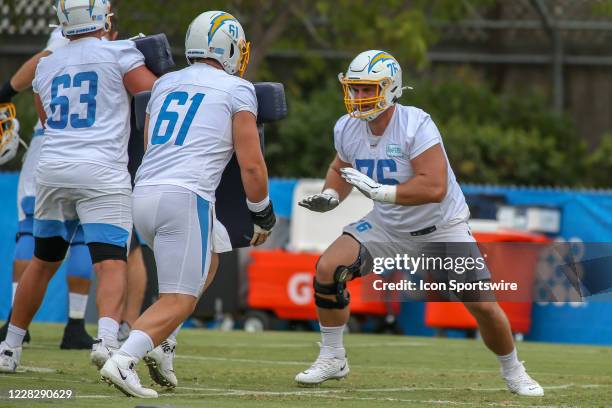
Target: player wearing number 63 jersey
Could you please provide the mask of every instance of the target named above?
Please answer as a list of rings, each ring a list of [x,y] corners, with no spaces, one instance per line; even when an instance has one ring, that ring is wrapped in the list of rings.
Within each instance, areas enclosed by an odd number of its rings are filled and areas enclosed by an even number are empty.
[[[422,110],[397,103],[402,94],[402,71],[394,57],[385,51],[371,50],[359,54],[350,64],[347,72],[339,75],[348,114],[339,119],[334,129],[334,140],[337,154],[328,171],[323,192],[302,199],[300,205],[310,210],[322,212],[334,209],[355,187],[374,202],[374,209],[359,221],[345,227],[344,232],[323,254],[317,263],[314,285],[315,298],[322,334],[321,352],[313,364],[294,378],[299,384],[311,385],[346,377],[349,371],[342,335],[349,313],[350,297],[346,288],[347,282],[371,272],[373,258],[400,256],[404,254],[420,257],[422,248],[435,248],[433,255],[442,259],[448,255],[465,259],[481,256],[467,224],[469,211],[444,150],[441,136],[431,117]],[[508,320],[499,306],[487,293],[458,294],[477,322],[485,344],[499,357],[502,375],[510,391],[527,396],[542,396],[544,390],[526,372],[522,363],[518,361]],[[472,282],[491,280],[487,267],[466,272],[457,272],[454,276]],[[434,275],[437,280],[447,277],[439,273]],[[454,249],[448,254],[447,247]]]
[[[177,380],[172,369],[172,361],[177,333],[182,323],[193,311],[201,294],[212,280],[218,263],[217,253],[232,250],[226,230],[216,219],[214,210],[215,192],[225,168],[235,151],[255,229],[251,244],[258,245],[265,241],[276,221],[268,195],[266,166],[263,159],[256,123],[257,101],[253,84],[241,78],[248,63],[249,47],[240,23],[230,14],[220,11],[209,11],[198,16],[189,27],[186,38],[186,54],[190,66],[180,71],[166,74],[155,83],[147,109],[145,125],[146,151],[137,175],[133,196],[134,222],[141,236],[154,251],[157,268],[160,298],[135,323],[129,337],[119,351],[110,358],[101,370],[102,377],[129,395],[144,397],[156,396],[155,391],[142,388],[133,367],[141,359],[145,359],[153,379],[162,386],[176,386]]]
[[[91,361],[100,367],[110,355],[110,349],[118,347],[117,334],[123,307],[126,276],[127,240],[132,227],[130,178],[127,168],[127,146],[129,134],[129,95],[151,89],[156,78],[144,65],[144,57],[130,41],[108,42],[100,40],[110,28],[110,2],[106,0],[63,0],[57,2],[56,9],[62,32],[71,42],[39,61],[33,83],[36,104],[45,133],[36,176],[37,182],[34,217],[35,254],[24,273],[16,291],[13,311],[6,342],[21,345],[25,332],[44,296],[48,282],[61,264],[77,225],[80,221],[98,280],[97,301],[99,314],[98,341],[92,346]],[[20,359],[16,358],[12,368],[0,367],[0,371],[13,371]]]

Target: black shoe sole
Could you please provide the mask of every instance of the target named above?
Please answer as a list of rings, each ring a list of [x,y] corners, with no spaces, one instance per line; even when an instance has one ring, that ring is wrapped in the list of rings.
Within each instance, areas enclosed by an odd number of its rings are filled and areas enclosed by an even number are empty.
[[[148,368],[151,379],[160,386],[168,388],[176,388],[169,381],[159,374],[158,366],[157,362],[153,359],[149,357],[144,357],[143,359],[145,363]]]

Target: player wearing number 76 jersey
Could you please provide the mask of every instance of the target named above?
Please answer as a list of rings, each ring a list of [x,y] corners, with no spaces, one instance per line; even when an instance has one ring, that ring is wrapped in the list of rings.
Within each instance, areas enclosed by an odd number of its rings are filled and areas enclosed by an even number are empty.
[[[351,63],[346,73],[340,73],[339,79],[344,91],[344,98],[347,114],[338,120],[334,129],[334,142],[337,153],[328,170],[322,193],[306,197],[298,204],[310,210],[324,212],[334,209],[355,187],[374,202],[374,209],[359,221],[345,227],[342,235],[327,248],[317,263],[314,290],[322,337],[320,353],[314,363],[294,378],[301,385],[315,385],[331,379],[341,379],[348,375],[349,367],[342,336],[350,314],[347,282],[372,272],[373,258],[404,255],[421,256],[419,248],[436,248],[434,254],[441,259],[447,255],[475,259],[481,255],[468,226],[469,210],[446,155],[441,136],[431,117],[420,109],[399,104],[398,100],[402,94],[402,73],[399,63],[388,53],[377,49],[360,53]],[[502,308],[486,293],[476,292],[459,296],[476,320],[486,346],[497,355],[501,365],[501,374],[511,392],[526,396],[541,396],[544,392],[541,386],[528,375],[522,363],[518,360],[510,326]],[[465,272],[459,271],[433,271],[437,280],[459,277],[471,282],[489,281],[491,277],[487,268]]]
[[[225,168],[235,151],[254,225],[253,246],[265,241],[276,221],[268,194],[267,171],[260,145],[256,122],[258,108],[254,85],[241,78],[248,63],[249,47],[240,23],[230,14],[220,11],[209,11],[198,16],[189,27],[186,38],[186,54],[190,66],[182,70],[164,75],[155,83],[147,109],[145,124],[146,151],[137,175],[133,196],[134,222],[141,236],[154,251],[157,268],[160,298],[135,323],[129,337],[119,351],[110,358],[101,370],[102,377],[129,395],[144,397],[156,396],[155,390],[141,388],[134,366],[143,357],[155,382],[163,386],[177,386],[177,381],[171,365],[176,341],[175,337],[182,323],[193,311],[200,296],[213,278],[217,267],[217,253],[232,250],[226,228],[214,217],[215,192]],[[151,354],[158,356],[155,362]]]
[[[39,62],[33,84],[35,99],[45,136],[36,173],[37,182],[33,228],[35,240],[34,257],[24,272],[16,292],[13,311],[5,343],[1,347],[5,364],[0,365],[0,371],[14,372],[19,360],[23,338],[32,319],[43,299],[47,285],[63,260],[76,227],[80,220],[98,280],[97,301],[99,315],[98,340],[93,346],[91,357],[93,363],[100,366],[109,358],[111,348],[118,348],[117,335],[123,307],[126,277],[127,242],[132,227],[130,178],[127,168],[127,147],[130,130],[130,95],[150,89],[156,78],[144,65],[144,58],[132,41],[109,42],[100,40],[110,28],[110,2],[106,0],[62,0],[55,4],[63,35],[71,41]]]

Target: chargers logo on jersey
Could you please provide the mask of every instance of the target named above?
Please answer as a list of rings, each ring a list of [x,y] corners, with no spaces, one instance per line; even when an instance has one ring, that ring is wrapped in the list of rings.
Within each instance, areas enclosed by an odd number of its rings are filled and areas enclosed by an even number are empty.
[[[218,15],[212,20],[210,29],[208,35],[208,40],[209,44],[214,36],[218,30],[225,22],[230,21],[237,21],[231,14],[225,13],[221,13]]]
[[[387,53],[385,52],[381,52],[377,54],[371,59],[371,60],[368,67],[368,73],[370,73],[374,67],[378,62],[381,62],[386,60],[390,60],[395,61],[393,57]]]

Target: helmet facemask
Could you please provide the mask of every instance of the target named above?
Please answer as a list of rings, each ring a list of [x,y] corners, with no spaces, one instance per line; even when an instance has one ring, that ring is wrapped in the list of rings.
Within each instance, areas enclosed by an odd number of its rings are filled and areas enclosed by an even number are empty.
[[[0,164],[3,164],[13,159],[16,155],[19,144],[19,138],[15,124],[16,112],[14,104],[10,103],[0,104]]]
[[[16,109],[14,103],[2,103],[0,106],[0,137],[3,138],[5,133],[12,131],[14,127],[14,123],[13,121],[16,117]]]
[[[239,76],[243,77],[245,73],[249,63],[250,59],[250,42],[248,42],[243,39],[241,39],[238,44],[240,54],[238,62],[238,67],[237,71]]]
[[[356,79],[347,78],[342,72],[339,76],[340,83],[342,84],[344,96],[344,103],[348,113],[351,117],[367,121],[370,121],[375,119],[388,108],[393,105],[388,99],[386,94],[392,83],[389,78],[384,78],[376,80]],[[353,87],[356,85],[374,85],[376,88],[375,96],[364,98],[355,98]]]

